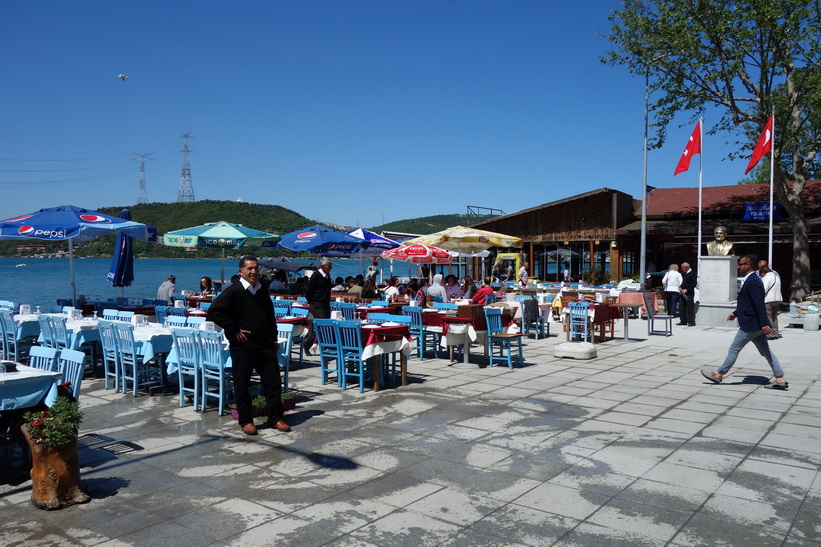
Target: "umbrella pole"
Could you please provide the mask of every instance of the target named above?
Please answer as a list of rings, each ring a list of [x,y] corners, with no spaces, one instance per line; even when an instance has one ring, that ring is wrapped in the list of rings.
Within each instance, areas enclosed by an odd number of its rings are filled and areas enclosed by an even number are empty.
[[[224,269],[225,253],[225,249],[224,246],[221,251],[222,251],[221,273],[221,283],[224,284],[225,278]]]
[[[70,237],[68,240],[69,253],[70,269],[70,284],[72,296],[72,303],[74,308],[77,308],[76,283],[75,285],[74,257],[73,246],[73,241]]]

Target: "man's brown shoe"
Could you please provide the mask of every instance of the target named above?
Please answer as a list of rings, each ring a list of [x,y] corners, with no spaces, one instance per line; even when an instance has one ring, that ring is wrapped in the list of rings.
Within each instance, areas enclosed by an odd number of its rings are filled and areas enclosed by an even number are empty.
[[[242,432],[246,435],[256,435],[257,433],[257,429],[253,423],[250,423],[243,426],[242,427]]]
[[[281,420],[273,424],[273,429],[274,428],[279,431],[285,432],[289,432],[291,431],[291,427],[286,423]]]

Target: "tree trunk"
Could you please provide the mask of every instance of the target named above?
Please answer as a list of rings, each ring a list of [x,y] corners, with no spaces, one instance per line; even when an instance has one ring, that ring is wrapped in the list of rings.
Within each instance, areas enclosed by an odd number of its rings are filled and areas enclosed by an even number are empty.
[[[49,510],[58,509],[74,504],[87,502],[91,499],[80,479],[78,452],[76,443],[64,451],[60,452],[45,444],[36,444],[30,440],[28,425],[23,425],[22,430],[31,449],[32,457],[32,469],[30,474],[32,479],[32,503],[36,508]]]
[[[808,233],[803,197],[804,181],[803,176],[797,176],[791,187],[786,184],[784,173],[779,165],[775,170],[775,188],[781,205],[787,210],[793,234],[792,280],[790,288],[790,298],[802,298],[811,293],[810,280],[810,263]]]

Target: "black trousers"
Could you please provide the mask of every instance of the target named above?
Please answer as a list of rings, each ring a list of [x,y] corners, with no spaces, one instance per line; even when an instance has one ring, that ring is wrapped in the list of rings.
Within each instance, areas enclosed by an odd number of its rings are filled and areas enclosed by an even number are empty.
[[[330,319],[330,303],[311,303],[309,306],[309,310],[314,319]],[[315,342],[316,335],[312,325],[303,345],[307,348],[311,347]]]
[[[253,341],[249,341],[243,344],[231,344],[230,349],[234,387],[235,402],[238,413],[238,422],[240,427],[253,422],[250,392],[250,380],[254,369],[260,375],[263,391],[267,405],[267,424],[272,425],[281,420],[283,416],[281,397],[281,382],[279,365],[274,345],[265,346]]]
[[[689,291],[687,293],[681,295],[681,299],[679,305],[679,313],[680,321],[689,325],[695,325],[695,310],[694,293]]]

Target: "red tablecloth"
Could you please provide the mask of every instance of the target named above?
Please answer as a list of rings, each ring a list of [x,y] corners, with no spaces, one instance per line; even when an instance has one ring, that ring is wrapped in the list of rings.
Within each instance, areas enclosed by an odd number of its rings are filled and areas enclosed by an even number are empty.
[[[366,346],[381,342],[398,341],[404,338],[410,338],[409,327],[406,325],[400,325],[398,326],[390,326],[386,327],[382,326],[378,328],[362,328],[362,334],[363,346]]]
[[[443,328],[443,335],[447,335],[447,325],[455,323],[472,323],[474,330],[479,331],[487,330],[486,320],[484,316],[478,316],[471,318],[461,318],[436,312],[423,312],[422,316],[424,325]],[[502,327],[508,327],[513,323],[513,319],[510,314],[502,313]]]
[[[591,305],[590,308],[594,312],[591,321],[596,324],[604,323],[608,321],[620,318],[619,309],[612,307],[605,303],[597,303]]]

